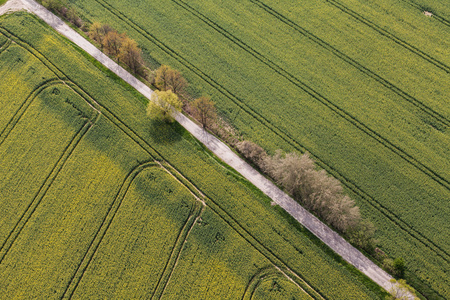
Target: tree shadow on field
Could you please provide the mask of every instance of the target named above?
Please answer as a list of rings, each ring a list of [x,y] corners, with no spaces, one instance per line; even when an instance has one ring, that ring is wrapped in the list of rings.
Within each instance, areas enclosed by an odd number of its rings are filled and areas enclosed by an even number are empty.
[[[153,142],[164,145],[172,144],[176,143],[182,139],[180,132],[182,126],[177,122],[169,123],[165,121],[157,119],[152,119],[147,122],[146,130],[149,134],[149,135]]]

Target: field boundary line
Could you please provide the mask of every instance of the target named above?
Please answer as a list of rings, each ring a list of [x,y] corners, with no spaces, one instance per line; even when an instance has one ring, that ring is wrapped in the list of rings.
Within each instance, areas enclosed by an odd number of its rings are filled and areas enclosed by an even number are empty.
[[[56,78],[52,78],[41,83],[34,89],[20,106],[6,125],[0,133],[0,147],[7,138],[12,131],[16,125],[20,120],[36,97],[40,95],[41,92],[50,87],[61,84],[62,86],[63,82]]]
[[[180,55],[171,49],[151,34],[124,17],[119,16],[120,12],[109,12],[113,14],[133,28],[167,54],[172,57],[205,81],[223,95],[229,99],[239,108],[259,122],[272,132],[294,148],[301,152],[308,151],[317,162],[317,164],[333,176],[339,179],[347,188],[367,202],[371,206],[384,215],[395,224],[411,236],[420,242],[426,247],[448,262],[449,254],[434,242],[424,235],[413,228],[406,222],[401,219],[398,215],[392,212],[376,199],[370,195],[348,178],[322,159],[312,151],[292,138],[281,129],[268,121],[265,117],[254,111],[247,109],[242,101],[235,95],[199,69],[193,65]],[[98,0],[94,0],[108,10],[107,4],[103,4]],[[200,141],[202,138],[197,136]],[[445,254],[438,253],[438,251],[442,252]],[[149,98],[147,94],[142,93]]]
[[[157,161],[150,161],[141,164],[135,167],[129,172],[116,195],[95,235],[78,266],[67,285],[64,293],[61,299],[71,299],[73,295],[102,242],[123,202],[134,179],[149,168],[159,168],[169,174],[177,182],[189,191],[191,190],[183,184]],[[159,288],[159,292],[162,294],[169,280],[178,260],[186,240],[199,217],[203,211],[202,202],[191,192],[196,199],[193,204],[188,218],[179,233],[168,260],[166,263],[153,293]],[[161,282],[162,288],[159,287]]]
[[[251,300],[253,296],[254,292],[259,285],[261,280],[267,276],[274,276],[278,275],[276,269],[269,267],[267,267],[260,270],[252,276],[252,277],[248,283],[245,290],[241,300]]]
[[[383,36],[389,39],[408,50],[437,67],[444,71],[448,74],[450,73],[450,67],[444,63],[438,60],[424,52],[418,48],[399,38],[398,37],[377,25],[360,14],[350,9],[340,2],[335,0],[324,0],[350,16],[369,27]]]
[[[404,91],[400,88],[393,84],[346,54],[312,33],[299,25],[295,22],[286,17],[268,5],[258,0],[248,0],[258,6],[269,14],[307,38],[333,54],[358,70],[362,73],[376,81],[416,107],[422,111],[435,119],[446,127],[450,127],[450,120],[422,102]]]
[[[298,285],[304,290],[313,298],[317,300],[322,299],[327,299],[324,295],[311,285],[310,282],[301,275],[292,270],[288,265],[271,250],[263,244],[255,237],[234,218],[229,214],[217,203],[209,197],[207,197],[209,204],[207,203],[208,207],[240,236],[271,263],[274,267],[286,277],[291,280],[297,285]]]
[[[52,184],[79,143],[86,133],[92,128],[95,123],[91,123],[90,121],[86,121],[85,123],[75,135],[54,166],[51,172],[47,176],[44,182],[41,186],[39,190],[35,195],[24,212],[0,248],[0,265],[19,235],[45,196]]]
[[[151,95],[151,90],[127,72],[121,68],[105,55],[71,29],[60,20],[32,0],[23,0],[30,4],[29,8],[42,19],[58,31],[77,44],[99,61],[118,75],[141,93],[149,99]],[[338,241],[346,245],[344,250],[352,252],[368,262],[375,270],[367,274],[367,270],[358,263],[354,262],[345,252],[343,254],[335,245],[336,241],[330,242],[322,235],[319,229],[313,226],[308,229],[332,249],[360,270],[370,278],[386,289],[386,285],[391,277],[371,262],[339,236]],[[213,136],[209,136],[210,142],[206,142],[201,136],[199,137],[196,131],[201,130],[196,124],[192,123],[194,127],[189,127],[187,118],[180,114],[175,117],[191,134],[201,141],[212,151],[218,156],[234,168],[251,182],[255,183],[248,174],[222,154],[217,148],[218,146],[228,149],[226,153],[233,154],[230,149],[219,141],[216,144],[216,140]],[[108,118],[115,118],[116,122],[123,124],[119,128],[131,137],[131,134],[127,130],[137,137],[132,137],[139,140],[138,144],[142,146],[147,152],[150,146],[144,141],[131,129],[113,114],[104,107],[104,111],[108,111],[112,115]],[[305,211],[305,217],[318,222],[323,228],[323,232],[334,236],[338,235],[324,225],[310,214]],[[282,204],[284,209],[286,209],[282,201],[260,184],[256,184],[260,189],[275,201]],[[291,211],[287,210],[297,221],[304,225],[305,218]],[[278,191],[284,195],[283,197],[291,199],[287,201],[302,211],[302,207],[292,199],[278,189]],[[247,164],[238,157],[238,164],[245,166]],[[161,158],[162,157],[155,149],[151,149]],[[272,185],[266,179],[263,184]],[[253,168],[251,172],[256,172]],[[381,280],[379,276],[384,277]],[[125,72],[125,75],[121,74]]]
[[[4,34],[4,35],[13,40],[17,44],[28,51],[42,63],[51,71],[62,81],[66,81],[67,79],[61,71],[57,68],[44,56],[38,51],[34,48],[28,43],[19,37],[10,32],[10,31],[3,26],[0,21],[0,33]]]

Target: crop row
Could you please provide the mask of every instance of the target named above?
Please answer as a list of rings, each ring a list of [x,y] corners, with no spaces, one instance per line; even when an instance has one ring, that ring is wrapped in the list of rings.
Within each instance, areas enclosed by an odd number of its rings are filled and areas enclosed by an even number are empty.
[[[62,100],[66,94],[63,87],[62,93],[56,86],[61,83],[51,79],[38,83],[33,90],[33,80],[30,86],[25,83],[16,86],[12,97],[2,98],[3,117],[11,119],[4,122],[0,134],[0,145],[2,153],[2,165],[5,171],[3,175],[2,186],[2,198],[7,204],[9,199],[14,199],[14,203],[10,203],[12,210],[4,210],[5,216],[2,221],[3,225],[1,234],[0,261],[1,262],[39,204],[53,181],[82,137],[90,127],[86,120],[75,119],[67,125],[60,120],[61,116],[71,119],[80,112],[67,109]],[[18,74],[25,73],[37,65],[29,58],[24,56],[16,45],[11,52],[17,51],[19,55],[11,55],[17,59],[13,61],[17,65],[14,69]],[[26,192],[14,188],[16,180],[24,180],[20,173],[26,173],[28,185]],[[60,109],[58,116],[53,115],[52,111],[44,112],[38,108],[56,100],[51,98],[59,98],[59,101],[52,103],[55,109]],[[39,127],[34,123],[28,123],[26,116],[37,115],[41,118]],[[9,84],[18,79],[10,73],[2,83]],[[28,150],[32,148],[36,155],[28,159]],[[42,75],[48,75],[44,70],[38,74],[38,81],[43,79]],[[27,94],[25,101],[19,98]],[[45,155],[45,159],[40,158],[38,154]],[[16,140],[22,140],[21,144],[16,144]],[[54,134],[52,128],[59,128]],[[5,92],[9,92],[8,88],[2,88]],[[38,145],[44,141],[45,147]],[[4,55],[2,59],[9,59]]]
[[[196,186],[201,186],[202,191],[205,187],[209,194],[212,192],[215,198],[220,199],[220,205],[240,207],[244,204],[248,206],[247,210],[252,206],[252,210],[257,209],[267,215],[266,207],[262,208],[261,204],[255,206],[246,203],[249,201],[260,201],[242,186],[233,180],[228,179],[221,169],[217,167],[217,163],[210,161],[210,158],[193,150],[191,146],[186,142],[186,138],[180,138],[178,133],[172,129],[163,127],[156,132],[154,127],[150,128],[137,118],[144,117],[145,113],[143,109],[139,111],[139,106],[133,105],[133,100],[127,99],[119,95],[124,92],[110,86],[109,89],[101,87],[106,84],[100,78],[95,84],[79,71],[86,62],[75,56],[70,56],[71,59],[62,59],[61,56],[66,57],[71,53],[62,55],[50,50],[55,48],[55,45],[51,44],[45,48],[37,42],[46,53],[45,54],[49,61],[53,61],[62,67],[64,66],[65,75],[70,81],[78,83],[68,84],[73,90],[89,99],[95,99],[97,109],[101,111],[103,117],[101,119],[103,124],[106,119],[111,121],[115,130],[108,126],[108,130],[102,129],[104,125],[98,124],[95,128],[98,136],[103,131],[103,137],[95,144],[103,150],[111,153],[117,150],[120,144],[110,145],[111,141],[106,142],[106,146],[101,143],[107,136],[111,136],[111,131],[125,134],[126,140],[131,141],[141,149],[145,149],[146,154],[150,153],[162,161],[167,156],[176,163],[177,169],[183,168],[183,172],[179,172],[183,178],[188,178]],[[314,249],[308,249],[315,246],[310,241],[288,226],[286,226],[284,235],[288,235],[291,243],[304,243],[304,253],[307,253],[307,258],[300,260],[303,262],[309,264],[313,262],[317,266],[323,266],[325,273],[337,275],[323,282],[323,276],[318,275],[317,271],[312,268],[304,268],[303,263],[297,262],[294,254],[289,254],[292,248],[288,243],[284,242],[279,234],[272,232],[267,235],[266,231],[280,223],[279,218],[275,213],[269,213],[266,223],[258,225],[255,229],[253,222],[259,222],[257,217],[253,213],[247,214],[240,213],[239,219],[245,220],[246,225],[244,229],[239,229],[239,224],[234,224],[244,235],[246,231],[251,232],[247,228],[251,228],[252,236],[256,232],[263,237],[262,245],[268,243],[267,236],[273,238],[267,251],[263,249],[267,246],[257,246],[271,258],[271,251],[275,257],[284,256],[288,257],[290,268],[294,265],[296,270],[292,272],[300,274],[305,273],[306,280],[313,282],[314,286],[319,285],[321,291],[324,295],[347,294],[346,289],[360,284],[354,282],[345,280],[339,292],[334,288],[328,288],[337,285],[327,281],[333,281],[343,275],[351,276],[331,260],[331,264],[324,263],[327,259]],[[95,133],[92,131],[84,140],[83,148],[78,148],[78,152],[77,157],[72,157],[73,162],[77,161],[82,154],[85,157],[91,157],[87,154],[83,154],[86,150],[89,141],[96,141],[90,136]],[[211,185],[205,183],[204,176],[198,173],[202,169],[211,173]],[[95,166],[102,162],[103,155],[96,155],[100,161],[94,160],[93,162]],[[64,174],[64,178],[59,178],[60,185],[66,179],[68,175]],[[71,165],[66,172],[73,172],[74,165]],[[364,294],[364,292],[358,288],[358,292],[352,292],[356,295],[359,293]],[[280,247],[280,243],[285,244],[286,250]],[[218,178],[222,184],[217,186]],[[91,72],[98,72],[98,70],[88,70]],[[103,166],[97,173],[105,169]],[[195,174],[195,182],[191,178]],[[84,281],[80,280],[80,288]],[[236,204],[232,199],[239,200]],[[38,39],[33,36],[28,39]],[[148,141],[153,140],[152,146]],[[155,135],[164,135],[160,137],[155,137]],[[84,166],[77,174],[84,170]],[[126,111],[130,106],[132,110]],[[114,97],[108,97],[109,93]],[[181,162],[189,162],[186,165]],[[250,235],[247,239],[252,240]],[[296,280],[302,282],[298,277]],[[212,200],[207,204],[211,205]],[[22,31],[30,29],[21,29]],[[105,104],[108,103],[108,109]],[[236,210],[233,214],[237,214]],[[295,251],[292,253],[299,253]]]
[[[262,116],[259,114],[251,110],[247,110],[244,106],[240,104],[242,101],[235,96],[225,88],[219,84],[210,77],[190,63],[180,55],[171,49],[140,27],[128,19],[120,12],[111,8],[117,16],[126,22],[140,32],[145,36],[155,43],[170,55],[175,57],[178,61],[209,83],[233,101],[248,113],[258,119],[259,122],[264,122],[266,126],[293,146],[298,149],[304,151],[307,147],[302,147],[299,143],[288,136],[282,131]],[[345,182],[350,182],[349,178],[345,181],[345,177],[334,172],[330,167],[322,163],[322,165],[332,173]],[[411,227],[408,223],[400,220],[395,222],[401,222],[405,225],[402,227]],[[359,192],[357,187],[352,189],[355,190],[360,194],[364,195],[364,192]],[[377,203],[378,207],[382,206],[381,203]],[[315,154],[311,149],[306,149],[311,152]],[[371,200],[374,198],[369,196],[368,198]],[[431,243],[427,239],[426,244]],[[424,238],[419,236],[419,240]],[[391,216],[395,216],[391,212]],[[104,2],[102,5],[106,5]],[[373,204],[373,201],[369,202]]]
[[[369,20],[361,14],[356,12],[342,3],[338,1],[334,0],[327,0],[327,2],[341,10],[343,12],[347,14],[369,27],[386,37],[405,48],[419,56],[425,60],[448,73],[450,73],[450,67],[446,64],[424,52],[410,43],[401,39],[384,29],[380,26]]]
[[[354,59],[350,57],[338,49],[299,25],[267,5],[258,0],[249,0],[254,3],[279,20],[292,28],[300,34],[308,38],[325,49],[329,51],[342,60],[354,67],[361,72],[375,80],[401,97],[429,115],[437,121],[441,123],[447,128],[450,124],[448,118],[444,116],[432,108],[431,108],[416,98],[412,96],[384,78],[363,65]]]
[[[422,5],[419,4],[411,0],[402,0],[402,1],[415,8],[422,13],[428,9],[428,4]],[[436,12],[434,11],[432,11],[433,17],[443,24],[450,27],[450,21],[444,17],[443,17]]]
[[[11,40],[7,39],[2,43],[0,43],[0,54],[8,48],[11,43]],[[2,42],[1,40],[0,42]]]
[[[432,243],[439,243],[438,246],[442,248],[439,241],[435,241],[435,239],[429,240],[431,239],[428,230],[422,225],[426,225],[427,222],[422,220],[415,220],[411,223],[411,217],[415,212],[410,213],[409,218],[405,219],[403,212],[399,212],[396,207],[396,210],[391,208],[399,206],[393,202],[385,202],[385,200],[379,198],[379,192],[374,192],[372,187],[368,188],[368,182],[362,184],[364,184],[361,189],[361,182],[358,182],[358,184],[354,184],[356,190],[361,190],[360,195],[364,195],[364,193],[368,195],[367,200],[369,205],[374,205],[381,210],[386,209],[385,212],[389,218],[390,215],[393,222],[396,222],[406,230],[410,232],[416,238],[422,241],[423,245],[426,247],[431,247],[437,254],[442,256],[448,260],[448,255],[441,250],[436,248]],[[202,66],[202,68],[197,67],[193,63],[197,58],[181,56],[180,52],[171,48],[164,42],[159,38],[154,41],[158,46],[167,51],[167,57],[173,56],[178,60],[172,59],[167,61],[175,61],[179,64],[183,66],[186,70],[190,69],[195,74],[202,78],[212,85],[216,85],[218,89],[222,90],[225,94],[229,95],[230,88],[221,89],[225,86],[221,84],[220,85],[218,79],[211,79],[210,81],[206,72],[207,68]],[[385,196],[382,197],[397,199],[395,201],[399,198],[404,201],[411,203],[416,201],[408,200],[409,196],[405,195],[404,191],[408,191],[413,184],[407,184],[400,182],[398,189],[404,192],[393,195]],[[314,150],[315,148],[311,148],[311,143],[305,142],[306,145],[309,150],[313,149],[313,151],[316,156],[321,156],[323,161],[328,165],[332,167],[324,167],[329,170],[336,165],[335,164],[330,157],[327,157],[323,155],[320,150]],[[145,28],[141,28],[141,29],[132,23],[125,20],[123,20],[124,23],[129,24],[126,27],[130,26],[136,30],[149,38],[153,39],[153,37],[156,37],[156,34],[160,35],[156,27],[152,32],[152,35],[146,35]],[[256,132],[251,136],[275,136],[272,134],[267,134],[268,130],[260,130],[257,125],[258,122],[248,121],[250,120],[244,120],[251,124]],[[396,173],[397,172],[404,172],[402,171],[398,171],[404,167],[395,168],[397,167],[391,167],[388,170],[384,171],[387,168],[380,168],[382,174],[383,172],[383,176],[391,176],[390,173],[392,169],[397,169]],[[381,185],[385,182],[395,182],[400,179],[393,180],[385,179],[379,181],[383,183],[379,185]],[[297,142],[292,144],[298,149],[305,150],[305,148],[301,149],[299,145],[298,139],[296,138]],[[354,176],[349,176],[349,170],[345,170],[346,178],[358,178]],[[431,206],[438,206],[438,197],[434,200],[431,201],[436,204]],[[391,160],[388,158],[389,162],[393,166],[396,164],[395,160]],[[441,189],[437,192],[442,194],[440,195],[445,195],[446,191]],[[415,176],[413,171],[407,171],[409,176]],[[105,16],[105,20],[101,20],[104,22],[111,22],[107,19],[112,17]],[[379,155],[381,161],[384,161],[386,159],[383,155]],[[396,216],[402,214],[402,220],[404,221],[400,221]],[[126,18],[117,11],[117,15],[124,19]],[[419,193],[423,195],[428,199],[429,195],[428,197],[423,191]],[[142,41],[143,46],[148,48],[149,46]],[[371,177],[371,181],[376,181],[379,179]],[[411,199],[416,198],[418,199],[423,197],[412,196]],[[212,69],[207,73],[212,73],[217,71]],[[198,84],[199,80],[193,80],[194,84]],[[414,205],[407,205],[404,207],[414,207]],[[442,227],[436,224],[435,225],[436,228]],[[226,69],[227,65],[223,64],[224,69]],[[444,236],[446,233],[441,230],[441,232]],[[348,179],[348,182],[353,182],[353,180]],[[370,148],[371,144],[364,148]],[[341,177],[340,179],[345,181],[345,177],[343,178]],[[290,139],[289,137],[286,137],[286,141]],[[246,99],[245,102],[247,103],[250,101]],[[430,207],[432,209],[429,211],[437,210]],[[167,36],[171,35],[168,32],[166,35]],[[438,223],[440,218],[436,218]],[[273,107],[268,106],[269,110]],[[251,112],[247,112],[250,114],[255,114]],[[445,212],[442,212],[442,215],[445,215]],[[395,174],[392,178],[397,177]],[[447,250],[443,248],[444,251],[448,252]],[[122,10],[123,14],[126,10]],[[397,244],[399,245],[402,243],[398,242]],[[240,100],[243,97],[239,96]],[[342,168],[339,172],[342,173]],[[97,12],[90,12],[94,14]],[[374,197],[378,203],[375,202]],[[193,48],[194,50],[197,51],[197,49]],[[345,151],[341,154],[344,155]],[[183,21],[182,23],[188,23]],[[170,39],[168,37],[164,39]],[[164,55],[159,57],[165,57]],[[235,104],[239,106],[239,103]],[[424,189],[421,186],[420,189]],[[385,221],[379,221],[382,223]],[[330,135],[326,135],[327,137]]]
[[[269,59],[233,35],[219,25],[184,2],[180,0],[171,0],[182,7],[192,13],[218,32],[226,37],[245,51],[253,56],[279,74],[320,102],[329,108],[343,118],[357,127],[362,131],[379,142],[429,176],[448,189],[450,188],[450,184],[449,181],[438,174],[433,170],[429,168],[394,144],[361,122],[356,118],[310,87],[293,75],[285,70]],[[448,127],[448,120],[444,118],[445,125]]]

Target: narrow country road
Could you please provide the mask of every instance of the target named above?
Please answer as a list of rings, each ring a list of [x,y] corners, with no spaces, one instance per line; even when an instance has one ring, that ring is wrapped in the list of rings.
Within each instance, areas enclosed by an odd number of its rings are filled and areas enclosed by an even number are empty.
[[[178,122],[217,156],[233,168],[272,199],[277,204],[285,210],[304,226],[349,263],[354,266],[386,290],[390,290],[392,285],[389,281],[393,278],[336,233],[307,211],[289,196],[268,180],[238,156],[226,145],[218,139],[205,131],[199,126],[179,112],[175,117]],[[33,0],[10,0],[0,8],[0,15],[10,11],[24,9],[33,13],[43,20],[57,31],[76,44],[116,74],[150,100],[152,94],[152,90],[104,54],[79,34],[72,29],[61,20],[42,6]]]

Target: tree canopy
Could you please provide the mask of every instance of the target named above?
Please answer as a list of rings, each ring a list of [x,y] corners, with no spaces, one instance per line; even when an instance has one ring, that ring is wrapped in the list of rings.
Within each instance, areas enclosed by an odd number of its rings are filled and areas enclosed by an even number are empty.
[[[177,95],[170,90],[166,91],[156,91],[152,94],[151,99],[148,105],[147,110],[148,115],[154,118],[162,120],[168,122],[173,122],[174,120],[172,115],[174,111],[181,111],[182,107],[182,102],[179,100]]]

